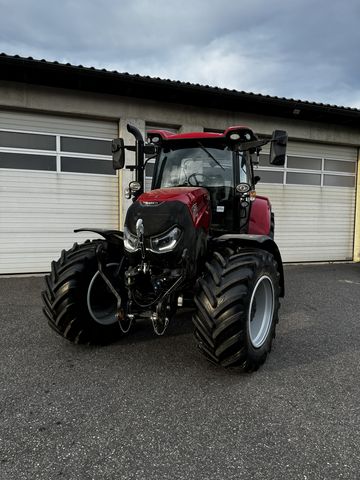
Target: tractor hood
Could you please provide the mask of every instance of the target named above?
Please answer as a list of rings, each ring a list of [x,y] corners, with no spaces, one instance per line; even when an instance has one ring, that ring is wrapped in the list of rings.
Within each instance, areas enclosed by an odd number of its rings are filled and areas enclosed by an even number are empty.
[[[201,187],[177,187],[173,188],[165,188],[157,189],[144,193],[137,199],[142,203],[146,204],[150,202],[154,202],[159,203],[166,201],[172,201],[176,200],[186,204],[190,207],[200,199],[208,196],[207,190]]]
[[[195,272],[198,264],[197,259],[201,257],[206,250],[206,245],[211,219],[211,213],[209,195],[206,189],[198,187],[188,188],[184,187],[159,189],[144,193],[130,206],[127,212],[124,231],[125,244],[125,251],[131,265],[137,265],[140,261],[140,251],[137,239],[136,225],[140,218],[143,229],[144,243],[148,260],[154,268],[179,268],[183,253],[187,252],[188,273]]]
[[[177,188],[165,188],[143,193],[139,197],[129,208],[126,216],[125,225],[133,235],[136,231],[136,223],[138,219],[142,219],[144,226],[144,233],[145,237],[149,237],[161,234],[174,227],[177,226],[185,231],[190,230],[196,231],[201,228],[208,232],[211,220],[211,213],[209,195],[206,189],[198,187],[179,187]]]
[[[171,217],[172,209],[169,210],[170,204],[173,206],[177,205],[182,209],[186,206],[190,214],[196,228],[203,227],[208,230],[210,223],[210,200],[208,191],[206,189],[199,187],[178,187],[174,188],[165,188],[152,190],[152,191],[143,193],[137,200],[140,205],[146,207],[164,207],[152,210],[154,214],[156,210],[160,213],[164,208]],[[184,206],[180,207],[179,202]],[[168,204],[165,207],[164,203]]]

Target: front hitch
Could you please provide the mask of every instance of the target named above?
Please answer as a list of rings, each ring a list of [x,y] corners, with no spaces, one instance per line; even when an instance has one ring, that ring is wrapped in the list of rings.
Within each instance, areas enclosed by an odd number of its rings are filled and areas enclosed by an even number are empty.
[[[135,267],[131,267],[125,272],[126,284],[128,290],[129,304],[137,307],[143,311],[153,311],[150,317],[153,327],[155,335],[163,335],[169,323],[169,309],[171,310],[172,297],[177,290],[178,292],[188,277],[187,273],[189,268],[189,262],[187,249],[184,249],[181,261],[182,267],[174,278],[173,283],[169,286],[163,286],[162,293],[158,294],[155,289],[152,294],[145,297],[149,290],[145,287],[151,288],[151,266],[143,262],[139,265]],[[142,292],[137,290],[136,285],[142,285]],[[140,223],[139,225],[139,233],[140,231]]]
[[[146,251],[144,241],[144,230],[143,219],[139,218],[136,223],[136,232],[138,244],[140,248],[141,252],[142,264],[141,264],[143,272],[146,273],[147,269],[146,258]]]
[[[128,326],[124,328],[123,324],[126,316],[123,308],[122,307],[122,301],[121,297],[114,287],[104,270],[103,263],[104,262],[106,266],[106,253],[104,249],[102,244],[99,244],[96,249],[96,257],[97,261],[98,271],[101,277],[107,286],[111,293],[115,296],[117,304],[116,314],[118,322],[120,329],[124,334],[128,333],[132,325],[133,318],[128,318]],[[124,259],[122,258],[118,268],[117,275],[119,275],[121,270]]]
[[[173,293],[177,288],[181,286],[185,278],[182,274],[174,283],[165,293],[159,301],[156,307],[156,311],[152,314],[151,318],[153,327],[155,333],[160,336],[164,334],[167,328],[169,323],[169,319],[167,316],[168,301]]]

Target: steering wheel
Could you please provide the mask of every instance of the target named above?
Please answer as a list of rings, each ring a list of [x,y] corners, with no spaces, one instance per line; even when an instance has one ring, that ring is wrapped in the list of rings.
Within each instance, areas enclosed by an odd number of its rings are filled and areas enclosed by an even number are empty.
[[[200,186],[200,182],[204,185],[205,175],[201,173],[192,173],[187,179],[188,184],[191,186]],[[193,184],[191,179],[193,179],[195,183],[196,184]],[[201,180],[200,180],[196,177],[201,177]]]

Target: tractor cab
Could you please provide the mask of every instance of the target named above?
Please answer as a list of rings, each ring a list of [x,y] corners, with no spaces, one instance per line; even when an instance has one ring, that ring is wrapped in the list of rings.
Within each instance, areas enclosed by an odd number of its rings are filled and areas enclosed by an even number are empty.
[[[175,135],[169,132],[152,130],[148,134],[150,142],[156,145],[158,154],[153,176],[152,189],[182,187],[204,187],[209,193],[212,217],[211,224],[211,232],[216,235],[226,232],[239,232],[243,223],[241,219],[247,217],[246,212],[241,214],[241,203],[243,208],[249,205],[243,197],[253,189],[254,183],[250,151],[240,149],[241,142],[253,141],[257,139],[251,130],[246,127],[232,127],[222,134],[216,133],[196,133]]]
[[[240,194],[235,187],[240,183],[252,185],[252,171],[248,156],[245,152],[233,149],[223,140],[215,138],[205,138],[201,140],[187,139],[163,142],[154,171],[152,189],[156,189],[180,187],[203,187],[209,192],[211,211],[211,231],[220,233],[226,231],[240,231],[239,218]]]

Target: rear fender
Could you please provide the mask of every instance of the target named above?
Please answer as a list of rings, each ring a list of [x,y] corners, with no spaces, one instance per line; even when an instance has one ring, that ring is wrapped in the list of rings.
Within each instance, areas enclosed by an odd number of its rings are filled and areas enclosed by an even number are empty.
[[[212,240],[213,243],[218,246],[227,246],[235,248],[244,247],[259,248],[267,251],[273,255],[278,265],[278,269],[280,276],[280,296],[284,297],[285,292],[284,283],[284,277],[283,264],[280,252],[276,244],[269,236],[265,235],[236,234],[226,234]]]
[[[74,230],[75,233],[82,232],[91,232],[96,233],[100,235],[110,243],[113,244],[120,246],[123,246],[123,232],[116,230],[110,230],[98,228],[99,229],[85,228],[82,228]]]

